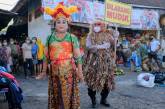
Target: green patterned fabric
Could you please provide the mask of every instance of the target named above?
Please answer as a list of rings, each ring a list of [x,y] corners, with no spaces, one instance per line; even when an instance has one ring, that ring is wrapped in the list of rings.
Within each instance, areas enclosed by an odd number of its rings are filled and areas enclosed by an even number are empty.
[[[55,33],[51,34],[53,35],[48,36],[46,44],[47,47],[48,45],[48,41],[50,45],[51,43],[56,42],[60,42],[65,41],[74,43],[73,44],[74,48],[79,48],[78,38],[72,34],[68,33],[67,33],[65,37],[61,39],[55,36]]]
[[[78,64],[83,64],[82,57],[80,56],[76,58],[75,59],[75,63]]]

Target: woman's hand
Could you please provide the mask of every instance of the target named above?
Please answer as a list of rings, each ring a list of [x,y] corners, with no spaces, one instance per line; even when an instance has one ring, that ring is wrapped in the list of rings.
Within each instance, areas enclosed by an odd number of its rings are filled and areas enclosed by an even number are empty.
[[[77,64],[76,74],[78,78],[78,80],[79,78],[81,82],[84,82],[84,79],[82,71],[82,64],[80,63]],[[74,57],[78,57],[81,56],[80,50],[81,49],[77,48],[75,49],[74,50]]]
[[[78,70],[77,69],[77,73],[78,79],[81,81],[79,82],[84,82],[84,77],[82,71]]]

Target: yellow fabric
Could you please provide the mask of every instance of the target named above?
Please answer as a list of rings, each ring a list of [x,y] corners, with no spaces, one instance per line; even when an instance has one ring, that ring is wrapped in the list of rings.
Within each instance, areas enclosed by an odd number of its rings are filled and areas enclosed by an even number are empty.
[[[63,2],[59,3],[54,9],[52,9],[49,7],[45,7],[44,10],[45,13],[51,16],[55,19],[59,18],[60,17],[67,17],[65,15],[60,12],[55,16],[52,16],[60,10],[57,9],[62,9],[64,12],[65,13],[70,16],[72,16],[70,15],[79,11],[77,10],[79,10],[77,6],[73,6],[67,7],[63,5]],[[69,19],[68,17],[67,19]]]
[[[80,41],[80,45],[84,48],[86,48],[86,37],[84,36],[82,37],[81,37]]]
[[[44,45],[43,45],[41,40],[39,39],[37,39],[38,51],[37,56],[38,60],[42,60],[44,57]]]

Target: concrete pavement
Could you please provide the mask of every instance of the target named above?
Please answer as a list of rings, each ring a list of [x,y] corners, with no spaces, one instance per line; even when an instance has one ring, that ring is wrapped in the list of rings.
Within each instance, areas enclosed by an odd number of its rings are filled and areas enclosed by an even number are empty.
[[[165,109],[165,87],[159,87],[155,86],[154,88],[148,88],[140,87],[136,85],[136,78],[138,74],[136,73],[125,73],[127,74],[123,76],[119,76],[115,78],[116,82],[116,90],[110,93],[108,100],[110,103],[111,104],[111,108],[109,109]],[[23,109],[47,109],[47,80],[36,80],[31,78],[27,80],[19,78],[17,79],[19,80],[24,92],[24,101],[22,105],[23,107]],[[81,104],[81,109],[92,109],[91,107],[90,100],[87,94],[87,89],[86,85],[82,84],[79,84],[80,88]],[[98,109],[108,109],[102,106],[98,105]],[[97,98],[98,104],[99,104],[100,96],[101,95],[97,94]]]

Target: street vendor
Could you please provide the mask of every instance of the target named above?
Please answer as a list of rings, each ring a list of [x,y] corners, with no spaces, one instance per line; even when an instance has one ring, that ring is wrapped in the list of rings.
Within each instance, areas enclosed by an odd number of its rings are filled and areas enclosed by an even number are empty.
[[[106,24],[102,22],[99,21],[92,24],[91,27],[90,33],[88,35],[86,41],[86,46],[88,50],[88,54],[86,54],[87,56],[85,63],[84,61],[85,66],[83,72],[84,70],[84,75],[86,83],[88,87],[88,95],[90,96],[92,103],[92,107],[95,108],[97,107],[96,98],[96,92],[101,92],[101,97],[100,104],[101,104],[107,107],[110,107],[110,105],[106,100],[110,91],[114,89],[114,79],[115,61],[114,56],[115,38],[113,37],[114,33],[114,31],[112,30],[108,30]],[[115,34],[118,35],[120,34]]]

